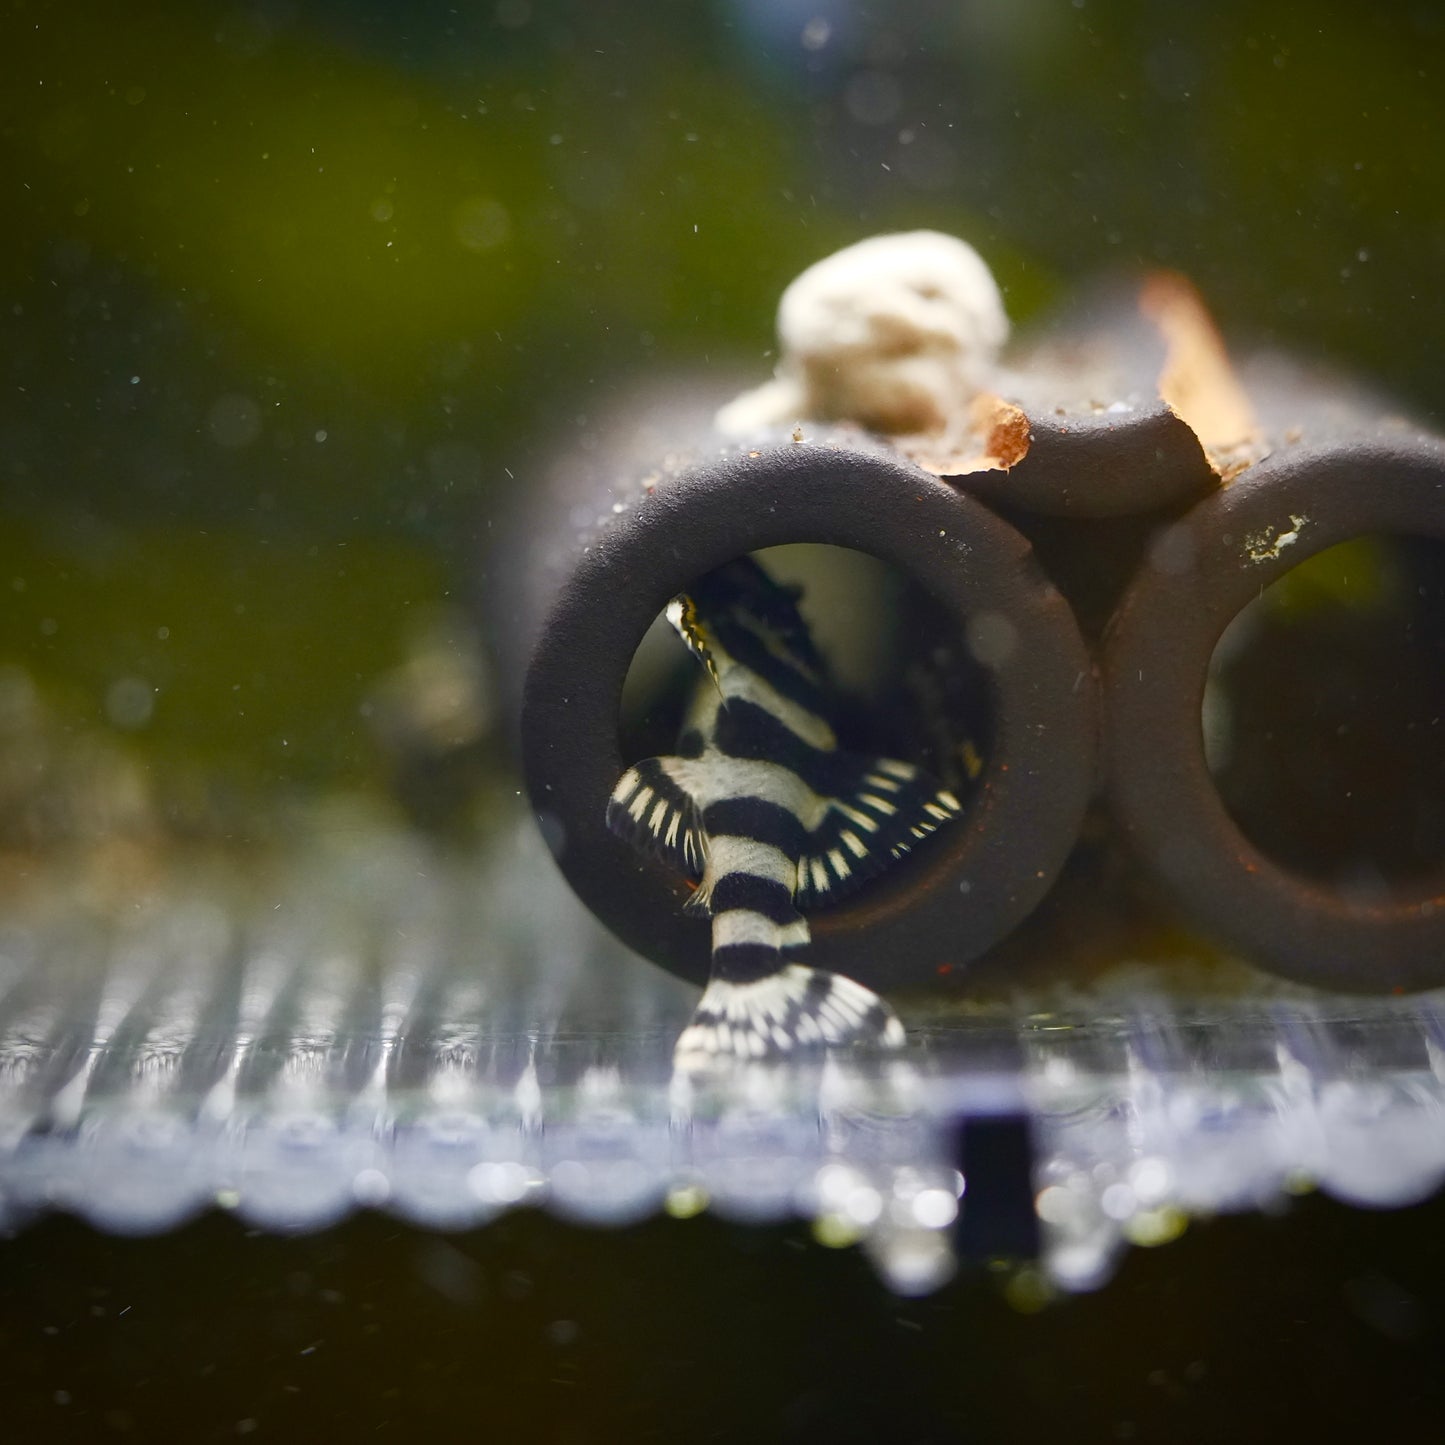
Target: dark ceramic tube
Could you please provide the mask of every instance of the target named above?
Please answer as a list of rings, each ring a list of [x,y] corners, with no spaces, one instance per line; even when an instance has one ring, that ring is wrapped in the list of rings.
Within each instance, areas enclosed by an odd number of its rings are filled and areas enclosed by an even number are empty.
[[[1056,316],[1040,331],[1026,336],[995,382],[1000,405],[982,418],[985,449],[1008,458],[1008,467],[968,471],[949,478],[961,489],[1009,512],[1076,521],[1130,518],[1182,508],[1216,489],[1220,481],[1194,428],[1160,393],[1180,367],[1174,318],[1182,316],[1220,371],[1227,371],[1223,348],[1198,296],[1183,278],[1157,274],[1102,285]]]
[[[605,826],[605,805],[624,765],[618,738],[623,683],[642,636],[670,598],[704,573],[742,554],[783,543],[823,543],[872,554],[920,586],[960,641],[984,633],[993,740],[963,817],[841,907],[812,914],[811,960],[879,988],[917,982],[977,956],[1014,927],[1045,894],[1075,841],[1095,772],[1095,687],[1090,661],[1067,605],[1034,564],[1027,541],[984,507],[887,450],[853,434],[725,448],[714,440],[649,472],[596,457],[542,496],[505,567],[501,606],[490,619],[504,635],[503,667],[522,682],[515,706],[525,784],[544,833],[569,883],[605,924],[634,948],[683,976],[701,980],[707,971],[708,922],[683,910],[685,880],[613,836]]]
[[[1194,501],[1219,485],[1196,437],[1183,420],[1156,396],[1147,398],[1124,414],[1063,409],[1048,387],[1013,388],[1010,397],[1027,418],[1029,450],[1013,468],[968,472],[950,478],[959,488],[991,504],[1052,518],[1093,519],[1131,517]]]
[[[1305,433],[1160,533],[1115,615],[1105,654],[1105,760],[1113,814],[1138,855],[1205,929],[1254,963],[1306,983],[1360,991],[1413,989],[1445,984],[1445,866],[1424,879],[1398,880],[1386,896],[1362,899],[1283,867],[1254,845],[1234,821],[1216,789],[1205,756],[1201,711],[1211,657],[1228,623],[1272,582],[1305,559],[1335,544],[1366,535],[1445,539],[1445,446],[1431,439],[1382,428],[1346,444],[1323,418],[1311,427],[1307,405],[1300,410]],[[1270,409],[1283,418],[1294,412],[1278,397]]]

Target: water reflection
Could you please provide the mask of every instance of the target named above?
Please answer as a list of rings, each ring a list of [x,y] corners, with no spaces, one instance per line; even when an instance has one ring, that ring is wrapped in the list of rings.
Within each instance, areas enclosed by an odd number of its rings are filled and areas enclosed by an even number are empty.
[[[671,1049],[694,993],[611,943],[562,887],[526,819],[514,818],[482,855],[445,854],[394,827],[352,819],[314,824],[295,858],[240,887],[181,870],[140,918],[80,916],[37,887],[0,938],[0,1209],[9,1228],[56,1207],[126,1234],[165,1230],[208,1208],[226,1209],[267,1230],[317,1229],[358,1208],[383,1209],[428,1226],[458,1229],[528,1206],[587,1223],[620,1225],[663,1212],[758,1222],[803,1216],[824,1246],[861,1245],[894,1291],[921,1294],[946,1282],[996,1180],[961,1173],[960,1128],[970,1120],[1028,1119],[1035,1148],[1030,1187],[1042,1255],[1008,1286],[1018,1308],[1106,1281],[1126,1244],[1161,1245],[1196,1215],[1274,1206],[1315,1186],[1361,1205],[1404,1204],[1427,1196],[1445,1176],[1445,1020],[1440,995],[1361,1003],[1280,988],[1263,998],[1094,994],[953,1013],[903,1010],[911,1039],[901,1055],[838,1054],[815,1060],[674,1074]]]

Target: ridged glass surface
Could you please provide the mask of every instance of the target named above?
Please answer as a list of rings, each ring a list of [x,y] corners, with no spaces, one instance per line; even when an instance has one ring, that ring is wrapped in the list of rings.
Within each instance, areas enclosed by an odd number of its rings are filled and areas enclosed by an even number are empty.
[[[1400,1205],[1430,1194],[1445,1173],[1445,1016],[1440,995],[1373,1001],[1284,992],[1216,1000],[1149,993],[1147,985],[1061,998],[1055,1006],[982,1006],[950,1018],[903,1003],[910,1046],[896,1057],[836,1057],[818,1067],[752,1068],[717,1079],[674,1078],[670,1050],[695,994],[604,937],[557,880],[528,823],[518,821],[487,857],[458,858],[377,826],[332,827],[328,844],[244,887],[200,871],[105,923],[60,896],[10,912],[0,932],[0,1223],[13,1230],[44,1209],[68,1209],[106,1230],[163,1231],[207,1208],[224,1208],[267,1230],[319,1229],[356,1208],[384,1209],[426,1225],[462,1229],[523,1205],[606,1225],[710,1209],[740,1221],[809,1216],[824,1243],[863,1243],[895,1289],[922,1293],[948,1278],[971,1198],[958,1147],[962,1122],[992,1115],[1031,1120],[1043,1266],[1054,1285],[1075,1290],[1103,1282],[1125,1242],[1164,1243],[1194,1214],[1270,1207],[1312,1186],[1359,1205]]]

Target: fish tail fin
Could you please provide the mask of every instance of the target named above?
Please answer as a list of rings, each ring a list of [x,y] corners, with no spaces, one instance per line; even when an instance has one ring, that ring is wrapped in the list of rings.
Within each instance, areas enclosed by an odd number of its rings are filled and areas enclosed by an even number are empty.
[[[894,1048],[906,1042],[903,1027],[891,1008],[875,993],[848,977],[797,963],[783,963],[776,971],[741,983],[715,976],[709,983],[689,1025],[679,1037],[673,1058],[679,1068],[699,1068],[724,1059],[779,1059],[853,1045]]]

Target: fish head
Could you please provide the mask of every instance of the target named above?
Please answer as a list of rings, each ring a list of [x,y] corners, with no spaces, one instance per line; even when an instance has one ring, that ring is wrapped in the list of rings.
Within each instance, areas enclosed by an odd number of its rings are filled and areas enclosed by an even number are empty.
[[[704,576],[668,605],[667,617],[692,652],[702,661],[715,682],[737,665],[765,676],[781,667],[794,672],[811,684],[821,686],[826,669],[797,606],[801,589],[777,583],[758,563],[744,556]]]
[[[690,651],[703,664],[714,684],[720,685],[718,661],[719,648],[711,631],[699,613],[693,597],[686,592],[673,598],[666,608],[666,617]]]

